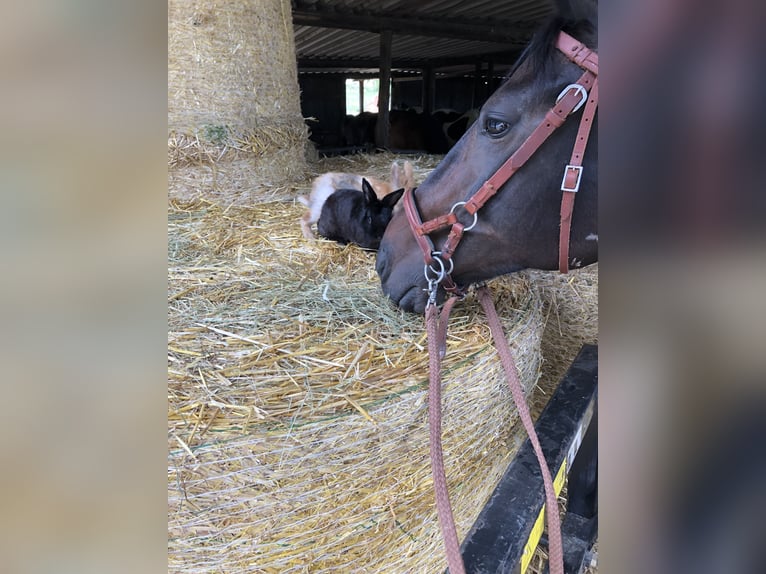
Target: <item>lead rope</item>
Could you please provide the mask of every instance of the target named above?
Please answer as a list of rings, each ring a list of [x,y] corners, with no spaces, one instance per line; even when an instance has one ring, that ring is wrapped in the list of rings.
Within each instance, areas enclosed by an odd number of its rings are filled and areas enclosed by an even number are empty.
[[[441,439],[441,360],[446,349],[446,334],[449,315],[458,297],[451,297],[444,305],[441,315],[435,303],[429,302],[425,311],[429,356],[429,437],[432,473],[434,484],[437,512],[445,547],[445,552],[450,574],[466,574],[450,502],[444,467]],[[548,524],[549,548],[549,569],[551,574],[564,574],[560,522],[556,497],[550,472],[544,457],[521,386],[513,358],[488,289],[484,285],[477,290],[480,302],[485,311],[492,336],[506,374],[513,399],[536,455],[541,469],[546,497],[546,513]]]
[[[429,304],[426,309],[426,327],[428,340],[429,362],[429,438],[431,465],[435,493],[437,512],[444,543],[450,574],[466,574],[453,515],[450,503],[443,460],[441,437],[441,379],[440,374],[442,351],[445,343],[441,339],[442,334],[446,338],[446,326],[452,306],[457,298],[453,297],[448,307],[446,303],[444,311],[440,316],[439,308],[434,304]]]
[[[529,437],[538,461],[542,473],[546,502],[546,515],[548,527],[549,549],[549,569],[551,574],[563,574],[563,549],[561,535],[561,528],[557,500],[550,471],[544,456],[519,379],[518,374],[508,341],[505,336],[490,293],[486,286],[482,286],[477,291],[480,302],[485,312],[492,336],[506,374],[510,389],[520,417]]]

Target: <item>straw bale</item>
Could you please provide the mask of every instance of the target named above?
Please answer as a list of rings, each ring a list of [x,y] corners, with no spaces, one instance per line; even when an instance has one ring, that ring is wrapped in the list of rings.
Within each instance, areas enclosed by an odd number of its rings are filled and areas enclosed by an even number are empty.
[[[169,572],[437,572],[445,566],[434,504],[428,452],[427,407],[427,354],[422,317],[401,312],[383,297],[374,268],[374,253],[325,241],[305,241],[297,223],[304,207],[288,202],[264,203],[248,207],[226,206],[200,199],[193,201],[169,201],[169,484]],[[517,431],[515,411],[478,302],[471,296],[456,309],[450,327],[444,381],[444,450],[450,490],[460,535],[466,533],[525,435]],[[541,297],[525,273],[491,282],[525,389],[532,389],[539,376],[543,321]]]
[[[168,147],[169,189],[171,196],[187,198],[206,197],[242,198],[242,202],[252,201],[259,191],[272,189],[301,176],[305,169],[306,154],[313,150],[301,115],[290,4],[285,0],[241,0],[237,2],[190,2],[171,0],[168,4]]]
[[[168,119],[169,131],[192,133],[206,126],[214,132],[216,127],[229,125],[242,130],[255,129],[266,119],[291,118],[301,120],[290,4],[287,0],[240,0],[235,2],[168,0]]]
[[[174,166],[168,169],[168,196],[182,200],[208,199],[226,204],[247,205],[257,202],[289,199],[294,197],[296,193],[294,182],[302,179],[306,171],[306,163],[302,143],[287,147],[273,148],[259,155],[231,147],[222,148],[197,147],[208,159],[197,158],[192,160],[176,152],[171,152],[171,148],[190,140],[173,134],[169,140],[169,155],[174,155]]]
[[[542,343],[543,365],[543,380],[558,382],[566,372],[583,344],[589,343],[598,344],[598,263],[581,269],[573,269],[567,274],[562,274],[557,271],[529,271],[529,278],[540,291],[544,304],[545,326]]]

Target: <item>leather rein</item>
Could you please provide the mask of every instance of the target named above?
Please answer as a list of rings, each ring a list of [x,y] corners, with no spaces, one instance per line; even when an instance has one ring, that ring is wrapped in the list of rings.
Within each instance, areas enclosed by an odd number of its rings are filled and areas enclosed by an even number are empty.
[[[423,222],[415,205],[413,189],[406,189],[403,198],[404,207],[410,227],[424,255],[424,271],[428,286],[429,299],[426,308],[426,324],[429,353],[429,418],[431,463],[439,522],[442,531],[450,574],[464,574],[465,570],[448,494],[441,442],[441,361],[446,351],[447,322],[454,303],[465,296],[465,290],[454,282],[451,276],[454,266],[453,255],[465,232],[470,231],[477,223],[477,212],[511,177],[570,115],[585,105],[570,161],[565,168],[561,185],[562,199],[560,214],[559,267],[562,274],[568,271],[569,242],[574,199],[581,181],[583,157],[598,103],[598,57],[596,53],[564,32],[560,32],[556,45],[569,59],[585,70],[579,79],[562,90],[555,105],[531,134],[492,176],[466,201],[456,203],[448,214]],[[527,432],[540,466],[544,484],[549,541],[549,569],[552,574],[563,574],[563,551],[558,507],[551,474],[534,427],[511,352],[489,292],[485,285],[478,288],[478,298],[487,315],[491,333],[508,379],[509,386],[521,420]],[[452,227],[440,252],[436,250],[429,234],[446,227]],[[439,284],[451,295],[440,312],[435,302]],[[456,211],[461,206],[474,218],[468,227],[458,221]]]

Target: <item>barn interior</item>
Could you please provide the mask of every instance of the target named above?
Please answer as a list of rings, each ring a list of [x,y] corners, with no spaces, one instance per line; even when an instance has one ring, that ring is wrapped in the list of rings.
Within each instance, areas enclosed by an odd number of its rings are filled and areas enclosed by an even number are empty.
[[[415,152],[445,153],[475,117],[475,113],[498,86],[540,22],[551,13],[551,5],[545,0],[524,0],[516,2],[433,0],[415,3],[402,0],[377,1],[367,0],[292,0],[292,15],[302,111],[310,131],[310,138],[320,153],[326,155],[383,148],[399,153]],[[445,132],[458,119],[451,133]]]

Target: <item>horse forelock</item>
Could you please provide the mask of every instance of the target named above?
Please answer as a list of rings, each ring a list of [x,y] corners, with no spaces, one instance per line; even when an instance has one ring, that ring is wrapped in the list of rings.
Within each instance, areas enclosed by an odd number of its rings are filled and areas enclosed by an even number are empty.
[[[525,48],[506,76],[506,80],[511,78],[522,66],[529,71],[533,78],[543,80],[549,69],[550,64],[556,51],[555,44],[559,33],[563,31],[584,43],[593,49],[597,49],[597,29],[596,22],[591,19],[596,15],[583,12],[568,16],[556,15],[549,18],[533,35]]]

